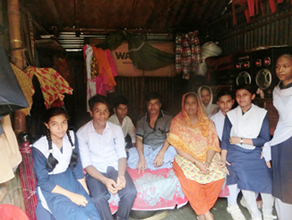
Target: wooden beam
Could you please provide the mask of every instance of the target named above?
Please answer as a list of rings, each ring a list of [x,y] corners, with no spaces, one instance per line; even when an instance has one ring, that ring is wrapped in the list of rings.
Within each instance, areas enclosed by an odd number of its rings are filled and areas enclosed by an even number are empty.
[[[50,33],[43,27],[37,22],[35,20],[32,16],[28,9],[22,5],[20,3],[19,7],[20,11],[24,14],[28,16],[29,22],[33,22],[34,26],[35,24],[36,29],[40,31],[42,34],[46,34],[49,35]]]
[[[133,18],[134,20],[134,15],[136,10],[137,4],[137,0],[133,0],[132,8],[131,13],[129,20],[128,27],[131,27],[132,23]]]
[[[11,53],[11,62],[15,65],[20,69],[23,70],[24,66],[24,63],[23,52],[21,35],[20,26],[20,20],[19,1],[17,0],[8,0],[7,3],[8,18],[9,24],[10,43]],[[15,112],[14,123],[14,130],[16,134],[18,134],[23,131],[26,131],[26,117],[24,113],[19,110]]]
[[[78,0],[74,0],[74,4],[75,16],[75,20],[76,36],[79,37],[80,35],[80,29],[79,31],[80,24],[80,20],[79,16],[80,18],[79,11],[79,7]]]
[[[187,28],[183,27],[179,28],[173,28],[155,29],[142,29],[144,31],[148,31],[146,32],[151,34],[151,33],[155,34],[162,33],[168,33],[185,32],[194,31],[195,29],[200,31],[199,32],[208,30],[209,29],[205,26],[203,27],[199,27]],[[92,34],[107,34],[113,32],[121,31],[121,29],[111,29],[93,28],[81,28],[77,29],[81,32],[84,32]],[[141,29],[135,28],[136,29],[126,29],[127,32],[134,33],[141,33]],[[63,32],[75,32],[76,30],[76,28],[70,28],[64,27],[63,30]]]
[[[178,17],[178,21],[176,27],[182,27],[184,23],[185,19],[185,15],[186,15],[190,12],[192,8],[191,5],[195,2],[191,0],[187,0],[187,3],[184,5],[182,6],[181,4],[182,10],[180,16]],[[192,27],[190,31],[198,30],[198,28],[196,27]],[[185,3],[183,2],[182,2],[183,4]]]

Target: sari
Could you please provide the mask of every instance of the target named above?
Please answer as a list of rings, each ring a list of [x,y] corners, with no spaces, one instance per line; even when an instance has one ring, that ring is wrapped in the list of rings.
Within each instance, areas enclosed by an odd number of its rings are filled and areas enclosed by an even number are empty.
[[[189,154],[197,160],[201,162],[206,162],[207,154],[208,150],[213,150],[216,152],[220,152],[219,141],[214,124],[206,115],[203,111],[201,104],[198,97],[195,93],[186,93],[183,97],[182,102],[182,111],[172,120],[169,134],[167,138],[168,142],[177,149]],[[218,154],[216,153],[212,160],[209,168],[210,170],[209,174],[205,175],[200,173],[200,169],[190,161],[179,155],[176,155],[173,165],[174,170],[181,184],[183,190],[195,212],[199,215],[208,212],[215,203],[221,190],[225,177],[225,172],[214,164],[220,159]],[[191,124],[190,119],[184,108],[185,97],[189,94],[191,94],[196,97],[198,109],[198,122],[195,124]]]

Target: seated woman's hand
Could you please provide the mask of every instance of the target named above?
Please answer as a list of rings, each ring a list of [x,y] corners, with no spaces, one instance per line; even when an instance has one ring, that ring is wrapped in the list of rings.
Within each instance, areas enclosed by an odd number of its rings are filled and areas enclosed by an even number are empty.
[[[205,168],[209,170],[209,168],[211,164],[209,161],[208,161],[204,162],[204,164]]]
[[[200,173],[205,175],[209,174],[209,168],[207,168],[203,162],[198,161],[197,163],[196,161],[196,166],[200,169]]]
[[[78,205],[85,206],[89,203],[88,202],[87,199],[83,196],[79,194],[73,193],[71,193],[70,197],[69,197],[72,202]]]
[[[108,191],[112,194],[116,194],[118,192],[117,185],[115,181],[109,178],[107,178],[104,183]]]

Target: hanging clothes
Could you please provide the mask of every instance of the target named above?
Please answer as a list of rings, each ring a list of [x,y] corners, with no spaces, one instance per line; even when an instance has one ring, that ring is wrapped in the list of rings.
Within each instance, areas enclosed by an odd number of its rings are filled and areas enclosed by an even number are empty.
[[[10,117],[9,115],[8,115],[3,118],[2,118],[1,122],[3,127],[3,134],[0,135],[0,168],[1,166],[0,173],[0,184],[10,180],[10,179],[14,178],[14,171],[20,163],[22,159],[19,149],[18,143],[14,132],[12,128]]]
[[[83,48],[84,59],[86,63],[87,87],[87,101],[96,94],[107,96],[107,93],[113,92],[116,84],[114,77],[118,75],[114,59],[113,58],[109,49],[104,50],[104,51],[100,48],[96,48],[95,46],[85,45]],[[89,107],[87,103],[87,111],[89,111]]]
[[[208,41],[210,42],[207,42],[201,47],[202,61],[203,62],[199,63],[196,73],[197,75],[206,76],[207,71],[208,69],[206,64],[205,61],[206,58],[211,57],[219,56],[222,52],[222,50],[217,44],[212,41]]]
[[[176,35],[176,58],[175,60],[176,72],[180,74],[182,71],[182,66],[181,62],[182,56],[182,36],[180,35]]]
[[[93,55],[95,56],[97,62],[98,70],[98,75],[101,76],[105,74],[108,86],[112,87],[116,86],[116,82],[115,82],[111,67],[109,63],[108,58],[105,52],[101,48],[97,48],[94,46],[92,47],[93,51]]]
[[[116,67],[115,62],[109,49],[107,49],[103,52],[105,52],[107,58],[111,69],[113,80],[115,83],[114,77],[116,77],[118,75]],[[108,91],[112,90],[114,86],[112,86],[107,83],[106,85],[105,83],[105,89]],[[116,86],[116,83],[115,84]]]
[[[72,94],[73,93],[73,89],[69,86],[68,82],[55,70],[51,68],[39,68],[31,66],[30,66],[26,68],[24,72],[29,75],[36,75],[40,84],[42,93],[44,98],[45,105],[47,109],[51,107],[53,103],[59,99],[59,100],[63,101],[65,96],[64,97],[64,93],[68,94]]]
[[[30,107],[19,110],[22,111],[26,116],[29,115],[32,107],[33,101],[32,97],[35,92],[32,81],[33,75],[32,73],[28,73],[28,74],[19,69],[19,68],[11,63],[10,63],[13,70],[22,90],[29,105],[29,106]]]
[[[87,84],[86,95],[87,111],[89,111],[88,100],[93,96],[96,94],[96,82],[94,78],[92,78],[92,73],[91,75],[92,69],[92,63],[93,51],[91,46],[89,45],[85,45],[83,48],[83,54],[86,66],[86,78]]]
[[[189,79],[191,71],[192,73],[196,72],[197,70],[198,65],[202,62],[202,56],[201,51],[200,42],[198,37],[199,33],[196,29],[194,32],[190,32],[185,34],[177,34],[176,37],[176,58],[175,60],[176,70],[178,74],[183,74],[183,78],[188,79]]]
[[[189,75],[191,63],[191,56],[192,58],[191,50],[191,46],[189,42],[189,36],[188,34],[184,34],[183,36],[182,43],[183,52],[182,57],[182,71],[184,76],[186,76],[186,78],[189,78]]]

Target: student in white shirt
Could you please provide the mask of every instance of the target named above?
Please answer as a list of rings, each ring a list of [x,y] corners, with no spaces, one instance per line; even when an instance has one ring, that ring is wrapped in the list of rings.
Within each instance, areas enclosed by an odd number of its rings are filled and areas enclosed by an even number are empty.
[[[108,121],[109,121],[116,124],[121,126],[124,135],[125,141],[127,140],[128,135],[131,139],[131,143],[128,143],[126,141],[125,145],[126,151],[128,151],[128,149],[132,147],[136,147],[136,130],[134,125],[130,117],[127,116],[128,110],[128,101],[125,97],[121,96],[120,96],[115,99],[115,100],[113,109],[114,113],[113,115],[109,117]]]
[[[118,193],[120,199],[119,206],[117,213],[117,220],[124,220],[129,219],[129,215],[137,193],[136,189],[132,180],[126,169],[126,157],[124,136],[121,127],[111,122],[107,121],[109,116],[108,103],[106,97],[99,95],[94,95],[89,101],[91,120],[80,128],[77,133],[80,147],[80,151],[82,166],[87,171],[86,180],[91,197],[102,219],[110,220],[113,219],[109,206],[108,201],[111,195],[109,195]]]
[[[218,99],[217,104],[219,106],[220,110],[215,114],[210,117],[210,119],[214,121],[214,122],[219,140],[221,146],[223,130],[224,126],[225,118],[228,111],[231,110],[234,104],[234,100],[233,95],[230,90],[223,89],[218,93],[217,98]],[[228,186],[229,194],[229,196],[227,196],[227,211],[231,216],[233,220],[246,220],[246,219],[242,213],[237,203],[237,198],[240,191],[237,186],[237,184],[233,184]]]

